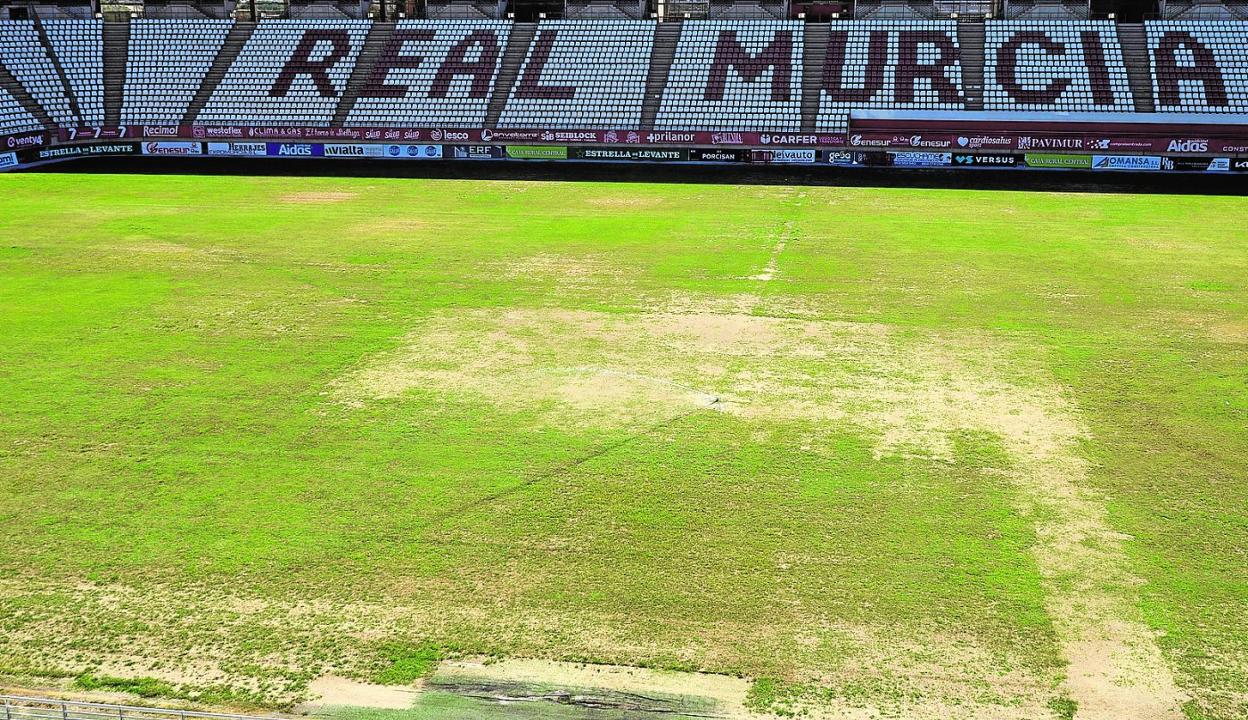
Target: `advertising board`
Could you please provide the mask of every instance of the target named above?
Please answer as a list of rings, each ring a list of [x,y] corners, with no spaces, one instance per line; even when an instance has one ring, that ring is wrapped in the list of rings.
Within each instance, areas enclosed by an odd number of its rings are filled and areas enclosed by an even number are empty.
[[[13,168],[18,166],[18,160],[15,152],[7,152],[5,153],[0,153],[0,170]]]
[[[1161,169],[1169,171],[1208,172],[1228,172],[1230,168],[1230,158],[1177,157],[1179,158],[1161,158]]]
[[[513,159],[568,159],[568,148],[564,146],[542,146],[508,145],[506,149],[507,157]]]
[[[324,143],[323,148],[323,156],[329,158],[361,159],[368,158],[379,158],[384,156],[384,146],[377,144],[344,144]]]
[[[890,152],[892,165],[899,167],[935,167],[948,166],[952,164],[952,153],[922,152]]]
[[[964,167],[989,167],[1012,168],[1018,167],[1022,164],[1019,155],[998,153],[984,154],[977,154],[955,153],[953,157],[953,165]]]
[[[419,160],[442,159],[442,145],[402,144],[389,144],[384,146],[384,157],[390,159]]]
[[[500,159],[505,157],[504,151],[501,146],[489,145],[456,145],[451,147],[451,157],[455,159],[473,159],[477,160]]]
[[[1093,155],[1093,170],[1149,171],[1161,170],[1161,158],[1156,156],[1110,155]]]
[[[1056,169],[1092,169],[1093,156],[1074,154],[1062,154],[1028,153],[1023,157],[1027,167],[1033,168]]]
[[[615,160],[632,161],[684,161],[689,159],[688,151],[681,149],[631,147],[607,147],[603,148],[587,147],[570,148],[570,156],[574,159],[598,161],[611,161]]]
[[[304,158],[317,157],[323,157],[323,146],[319,144],[293,143],[273,143],[271,142],[266,144],[266,152],[267,156],[280,157]]]
[[[207,155],[214,156],[255,157],[263,157],[267,155],[267,144],[262,142],[254,143],[207,142]]]
[[[748,162],[749,158],[748,151],[727,148],[723,149],[693,148],[689,150],[689,160],[699,162],[734,163]]]
[[[199,155],[203,154],[203,147],[201,142],[175,141],[148,141],[141,144],[141,151],[143,155],[186,156]]]

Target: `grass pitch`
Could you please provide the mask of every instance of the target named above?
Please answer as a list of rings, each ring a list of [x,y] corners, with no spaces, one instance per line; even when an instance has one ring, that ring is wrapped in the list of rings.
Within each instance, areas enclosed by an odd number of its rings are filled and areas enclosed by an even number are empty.
[[[751,711],[857,717],[874,712],[910,717],[1240,718],[1248,711],[1248,201],[1240,198],[870,189],[347,179],[14,175],[0,184],[0,685],[108,689],[223,705],[290,706],[323,674],[403,685],[458,657],[532,658],[705,671],[748,678]]]

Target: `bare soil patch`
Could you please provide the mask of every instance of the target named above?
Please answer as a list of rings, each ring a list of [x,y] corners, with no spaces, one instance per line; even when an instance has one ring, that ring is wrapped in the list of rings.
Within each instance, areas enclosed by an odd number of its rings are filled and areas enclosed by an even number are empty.
[[[731,413],[747,419],[795,418],[862,428],[877,437],[876,455],[906,454],[953,462],[956,433],[979,430],[998,436],[1009,452],[1021,510],[1035,519],[1039,542],[1034,550],[1048,593],[1047,605],[1069,664],[1067,691],[1079,703],[1081,719],[1177,718],[1183,696],[1133,603],[1139,580],[1124,567],[1123,538],[1109,527],[1103,500],[1087,487],[1088,466],[1077,450],[1085,435],[1077,410],[1059,385],[1045,380],[1041,368],[1023,367],[1007,341],[979,334],[949,333],[901,337],[886,326],[715,312],[664,312],[628,315],[558,310],[511,310],[502,312],[462,311],[427,319],[398,351],[373,359],[333,384],[338,398],[354,402],[399,397],[410,390],[472,394],[506,406],[546,408],[552,422],[615,424],[662,419],[700,408]]]

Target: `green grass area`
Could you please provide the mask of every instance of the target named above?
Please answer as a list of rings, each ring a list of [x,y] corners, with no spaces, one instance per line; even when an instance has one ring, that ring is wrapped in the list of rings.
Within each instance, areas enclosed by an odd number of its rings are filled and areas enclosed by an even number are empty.
[[[835,188],[309,178],[133,177],[57,174],[0,176],[0,650],[0,686],[78,678],[78,687],[251,705],[290,705],[326,672],[399,685],[426,676],[440,659],[470,656],[542,658],[714,672],[756,678],[750,708],[873,707],[924,718],[954,708],[989,708],[984,716],[1078,718],[1089,703],[1065,685],[1072,626],[1066,603],[1096,585],[1109,614],[1145,627],[1168,672],[1180,688],[1188,717],[1226,719],[1248,715],[1248,204],[1242,198]],[[1088,558],[1053,542],[1053,531],[1084,524],[1116,535]]]

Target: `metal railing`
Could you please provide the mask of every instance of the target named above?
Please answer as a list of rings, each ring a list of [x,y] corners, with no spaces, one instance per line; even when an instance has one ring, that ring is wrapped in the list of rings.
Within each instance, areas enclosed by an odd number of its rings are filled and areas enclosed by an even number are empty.
[[[255,716],[203,712],[75,701],[23,696],[0,695],[0,720],[263,720]]]

